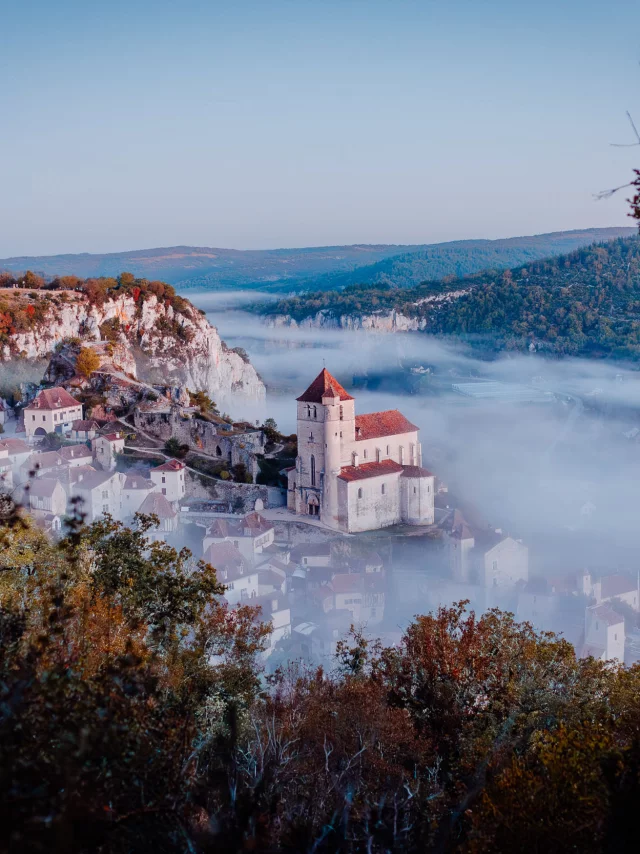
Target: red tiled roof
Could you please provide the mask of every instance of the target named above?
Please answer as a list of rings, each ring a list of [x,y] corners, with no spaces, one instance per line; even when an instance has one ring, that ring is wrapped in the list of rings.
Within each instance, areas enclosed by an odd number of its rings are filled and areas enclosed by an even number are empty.
[[[122,434],[118,433],[109,433],[107,434],[103,434],[100,438],[106,439],[110,442],[118,441],[123,439]]]
[[[269,522],[257,512],[253,512],[244,517],[243,527],[249,531],[254,536],[268,531],[272,529],[273,525]]]
[[[0,441],[0,448],[7,450],[10,456],[12,455],[24,453],[31,453],[32,449],[27,443],[20,439],[7,438]]]
[[[152,471],[172,471],[176,472],[181,470],[185,468],[184,464],[175,459],[172,459],[152,469]]]
[[[73,460],[81,458],[91,458],[92,454],[86,445],[80,444],[70,446],[62,447],[59,452],[61,457],[66,460]]]
[[[347,482],[355,481],[392,474],[400,473],[404,470],[401,465],[392,460],[387,459],[379,462],[364,463],[358,466],[348,466],[342,468],[338,478]]]
[[[141,475],[130,475],[132,474],[126,476],[126,477],[123,489],[128,490],[151,490],[155,488],[155,484],[149,479]]]
[[[77,431],[88,431],[92,430],[96,431],[100,428],[96,421],[89,419],[85,420],[76,420],[72,422],[72,430]]]
[[[203,558],[204,561],[211,564],[215,568],[236,568],[244,565],[244,558],[237,548],[231,542],[226,541],[210,545],[205,552]]]
[[[144,500],[137,512],[141,514],[154,514],[160,519],[172,519],[176,517],[176,512],[168,501],[165,496],[160,493],[150,493]]]
[[[353,400],[353,398],[331,374],[324,368],[316,378],[301,396],[296,399],[301,402],[322,403],[322,395],[331,390],[332,390],[339,396],[340,400]]]
[[[356,415],[355,424],[356,440],[364,440],[419,431],[418,427],[410,422],[404,415],[397,410],[390,410],[380,412]]]
[[[613,598],[617,596],[637,591],[637,580],[620,574],[616,575],[606,576],[601,579],[601,598],[606,599]]]
[[[331,587],[336,594],[340,594],[362,592],[364,587],[363,576],[354,574],[335,574],[331,581]]]
[[[405,465],[403,469],[402,477],[416,478],[431,477],[433,476],[433,473],[426,469],[419,466]]]
[[[589,609],[595,619],[601,620],[609,625],[616,625],[624,621],[624,618],[612,608],[605,604],[600,605]]]
[[[36,397],[25,409],[28,410],[38,409],[45,410],[57,410],[69,407],[75,407],[80,405],[77,400],[70,395],[64,388],[58,387],[54,388],[41,390]]]

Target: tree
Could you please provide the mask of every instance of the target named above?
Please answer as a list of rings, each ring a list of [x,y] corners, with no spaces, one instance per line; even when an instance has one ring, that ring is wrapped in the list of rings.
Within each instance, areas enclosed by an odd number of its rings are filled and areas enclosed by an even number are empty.
[[[31,271],[27,270],[21,281],[21,286],[25,288],[36,289],[40,289],[45,285],[45,281],[42,277]]]
[[[239,483],[253,483],[253,476],[249,473],[245,464],[241,462],[239,462],[232,467],[231,472],[235,481]]]
[[[88,378],[90,375],[100,367],[100,358],[94,349],[83,347],[80,350],[76,358],[76,372],[81,375]]]
[[[172,436],[165,443],[164,450],[167,455],[181,459],[186,456],[190,449],[188,444],[181,444],[177,438]]]
[[[217,407],[214,401],[212,400],[207,392],[203,390],[200,390],[196,392],[189,392],[190,400],[191,404],[198,407],[202,414],[217,413]]]

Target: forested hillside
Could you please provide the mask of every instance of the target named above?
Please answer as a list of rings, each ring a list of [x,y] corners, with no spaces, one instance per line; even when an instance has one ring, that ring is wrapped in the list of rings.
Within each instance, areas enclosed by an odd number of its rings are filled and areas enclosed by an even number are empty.
[[[460,276],[490,268],[504,269],[536,259],[563,253],[596,241],[610,239],[632,233],[630,228],[606,228],[572,231],[496,240],[468,240],[437,244],[403,245],[367,244],[263,250],[240,250],[209,247],[180,246],[104,254],[76,254],[14,257],[0,260],[0,268],[14,273],[35,270],[49,277],[74,275],[82,278],[116,276],[123,270],[129,270],[138,277],[160,279],[183,288],[222,289],[255,288],[285,293],[299,290],[340,288],[353,283],[371,282],[390,283],[398,287],[414,285],[426,279],[439,279],[446,275]]]
[[[269,631],[251,602],[230,610],[212,567],[164,543],[146,541],[153,518],[140,518],[132,530],[107,518],[85,527],[75,518],[66,536],[55,545],[5,498],[0,529],[3,563],[0,573],[0,850],[4,852],[63,852],[67,854],[214,854],[243,851],[276,854],[436,854],[528,854],[532,852],[599,854],[637,851],[638,833],[635,810],[640,794],[640,669],[610,666],[593,658],[578,660],[570,643],[495,610],[475,617],[461,603],[414,620],[398,645],[384,649],[356,632],[341,641],[326,668],[295,664],[261,680],[260,654]]]
[[[538,261],[504,272],[487,272],[466,278],[424,283],[416,288],[398,290],[382,287],[353,286],[339,293],[331,292],[311,294],[280,301],[263,310],[270,314],[288,315],[298,321],[324,311],[332,315],[357,315],[394,310],[408,317],[424,319],[426,332],[460,337],[487,351],[540,349],[559,354],[640,359],[640,239],[633,237],[590,246],[565,256]]]

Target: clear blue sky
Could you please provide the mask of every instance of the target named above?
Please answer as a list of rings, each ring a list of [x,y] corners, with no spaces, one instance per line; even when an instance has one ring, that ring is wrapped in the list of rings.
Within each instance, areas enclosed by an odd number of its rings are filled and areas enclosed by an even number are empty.
[[[628,180],[633,166],[640,165],[640,149],[616,149],[609,143],[632,141],[624,110],[635,111],[640,124],[640,4],[635,0],[419,0],[108,0],[5,0],[0,11],[0,255],[111,251],[178,244],[250,248],[367,242],[416,243],[471,237],[496,237],[599,225],[627,225],[624,196],[595,203],[593,193]]]

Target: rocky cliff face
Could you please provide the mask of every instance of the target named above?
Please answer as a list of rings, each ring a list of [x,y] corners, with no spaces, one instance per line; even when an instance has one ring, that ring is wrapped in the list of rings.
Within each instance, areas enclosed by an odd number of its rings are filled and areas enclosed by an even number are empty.
[[[275,315],[267,318],[267,324],[272,327],[290,327],[303,329],[318,328],[374,331],[389,333],[398,332],[421,331],[425,328],[427,322],[425,318],[412,318],[395,311],[383,312],[361,315],[336,315],[326,310],[322,310],[311,316],[298,321],[288,315]]]
[[[26,358],[40,358],[50,355],[59,343],[73,337],[95,342],[104,336],[106,328],[115,348],[129,352],[133,356],[123,368],[144,380],[161,380],[164,384],[184,385],[192,390],[206,390],[216,402],[223,403],[239,396],[246,400],[260,401],[265,395],[264,384],[248,360],[226,347],[215,328],[191,305],[182,313],[151,295],[138,302],[130,294],[106,300],[102,305],[91,304],[84,294],[67,292],[66,301],[52,301],[45,320],[29,331],[14,333],[1,350],[4,361],[19,356]]]
[[[459,289],[440,294],[431,295],[412,303],[407,303],[408,310],[421,309],[414,315],[392,310],[384,310],[363,314],[339,314],[329,309],[324,309],[301,320],[297,320],[289,315],[277,315],[267,316],[266,322],[268,326],[275,328],[282,327],[290,327],[303,329],[318,328],[375,331],[388,333],[424,331],[428,326],[428,318],[425,313],[425,309],[431,310],[455,300],[469,292],[469,289]]]

